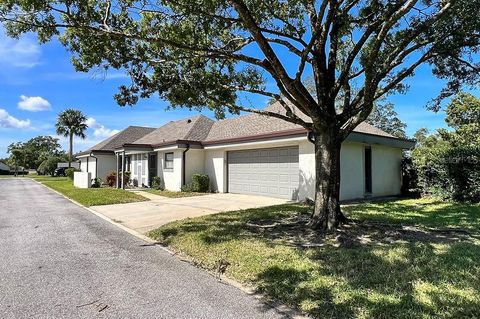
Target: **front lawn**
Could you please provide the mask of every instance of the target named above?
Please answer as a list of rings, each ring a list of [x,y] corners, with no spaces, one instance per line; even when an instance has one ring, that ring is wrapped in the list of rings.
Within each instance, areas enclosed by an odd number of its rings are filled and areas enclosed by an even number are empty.
[[[206,195],[209,193],[189,192],[183,192],[165,190],[147,189],[143,191],[145,191],[152,194],[166,197],[171,198],[181,198],[186,197],[201,196]]]
[[[174,222],[151,232],[149,236],[167,245],[172,249],[190,257],[197,264],[214,272],[221,264],[228,264],[226,271],[227,276],[254,287],[269,297],[298,308],[315,317],[328,318],[476,318],[480,312],[480,206],[444,203],[431,199],[417,200],[403,200],[354,206],[343,208],[356,221],[334,235],[320,236],[305,227],[310,211],[309,207],[292,204],[212,215]]]
[[[74,187],[72,181],[65,177],[35,176],[34,179],[51,188],[61,193],[67,197],[85,206],[105,205],[112,204],[118,204],[143,201],[149,200],[148,199],[137,194],[120,189],[110,188],[98,188],[82,189]]]

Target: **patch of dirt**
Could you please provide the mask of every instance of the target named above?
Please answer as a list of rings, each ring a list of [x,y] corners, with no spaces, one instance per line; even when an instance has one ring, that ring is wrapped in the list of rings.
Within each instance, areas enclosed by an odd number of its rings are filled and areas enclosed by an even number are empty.
[[[376,223],[354,220],[347,224],[339,228],[336,232],[328,234],[322,234],[309,228],[307,224],[310,216],[303,214],[298,215],[280,220],[268,220],[256,221],[247,223],[248,231],[271,241],[277,244],[282,244],[299,248],[308,248],[321,247],[327,245],[333,245],[338,247],[351,248],[369,245],[390,245],[396,243],[411,242],[448,243],[462,241],[467,241],[472,242],[480,240],[480,235],[463,229],[453,228],[439,229]]]

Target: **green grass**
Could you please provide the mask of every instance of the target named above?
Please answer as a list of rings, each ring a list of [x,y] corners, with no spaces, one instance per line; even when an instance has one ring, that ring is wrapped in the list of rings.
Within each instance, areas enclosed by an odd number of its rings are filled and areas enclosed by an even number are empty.
[[[134,193],[119,189],[109,188],[98,188],[82,189],[74,187],[72,181],[65,177],[36,176],[32,178],[72,199],[85,206],[105,205],[112,204],[118,204],[143,201],[149,200],[144,197]]]
[[[222,259],[230,263],[226,270],[227,276],[249,285],[273,299],[279,300],[319,318],[476,318],[480,312],[480,206],[445,203],[432,199],[418,200],[403,200],[347,207],[347,215],[359,220],[334,235],[321,236],[305,227],[310,209],[300,205],[287,205],[211,215],[172,223],[150,232],[149,236],[188,256],[197,264],[213,271]],[[446,231],[450,227],[468,229],[468,233],[460,230]],[[438,230],[424,227],[436,227]]]
[[[171,198],[181,198],[186,197],[201,196],[206,195],[209,193],[189,192],[182,192],[165,190],[147,189],[143,191],[145,191],[152,194]]]
[[[480,231],[480,205],[463,204],[459,203],[444,201],[434,198],[426,198],[424,199],[416,199],[367,203],[345,207],[344,210],[350,217],[374,222],[395,224],[410,225],[438,228],[460,228]]]

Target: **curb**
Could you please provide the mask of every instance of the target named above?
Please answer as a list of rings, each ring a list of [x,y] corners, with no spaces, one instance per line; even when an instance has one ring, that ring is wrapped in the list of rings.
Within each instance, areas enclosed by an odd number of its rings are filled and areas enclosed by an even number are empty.
[[[50,190],[80,207],[123,230],[128,233],[150,244],[155,245],[179,260],[185,262],[210,274],[212,274],[207,270],[197,266],[187,257],[184,258],[179,254],[172,251],[165,246],[150,238],[117,222],[102,214],[97,212],[90,208],[70,198],[40,182],[30,178],[34,182]],[[265,296],[256,292],[251,288],[244,285],[239,282],[222,275],[220,277],[222,283],[227,284],[251,296],[269,306],[277,311],[281,314],[285,315],[292,319],[310,319],[311,317],[305,315],[297,310],[278,302],[267,300]]]

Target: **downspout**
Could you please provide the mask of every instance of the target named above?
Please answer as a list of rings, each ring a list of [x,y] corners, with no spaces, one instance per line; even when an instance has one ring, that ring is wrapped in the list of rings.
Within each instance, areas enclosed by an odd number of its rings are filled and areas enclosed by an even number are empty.
[[[186,185],[186,154],[189,150],[190,149],[190,145],[188,144],[186,144],[186,149],[183,151],[182,156],[182,185]]]
[[[95,159],[95,178],[99,177],[98,176],[98,159],[97,157],[93,155],[93,151],[91,154],[90,152],[90,157],[96,158]],[[88,173],[88,169],[87,167],[87,171]],[[87,159],[88,161],[88,158]],[[88,165],[88,162],[87,163]]]

